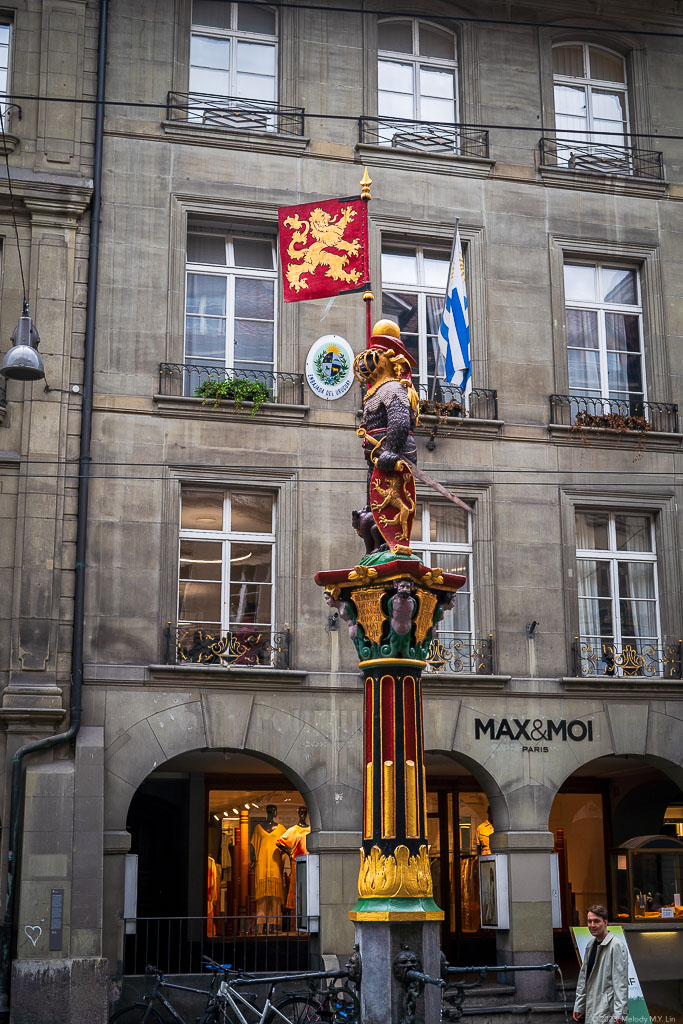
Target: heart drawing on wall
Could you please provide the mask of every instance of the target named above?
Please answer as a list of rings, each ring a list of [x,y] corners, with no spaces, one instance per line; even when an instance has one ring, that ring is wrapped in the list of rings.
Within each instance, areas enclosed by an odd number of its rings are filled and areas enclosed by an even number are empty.
[[[30,926],[32,925],[25,925],[24,930],[26,935],[32,943],[34,948],[36,945],[38,940],[42,934],[42,928],[38,925]]]

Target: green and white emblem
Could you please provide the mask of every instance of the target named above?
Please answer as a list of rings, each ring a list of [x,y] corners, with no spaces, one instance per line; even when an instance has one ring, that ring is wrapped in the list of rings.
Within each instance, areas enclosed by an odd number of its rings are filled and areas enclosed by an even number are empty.
[[[334,400],[343,396],[349,389],[353,381],[353,373],[352,369],[354,354],[349,344],[344,338],[334,335],[320,337],[311,347],[306,358],[306,379],[309,386],[316,395],[327,400]]]

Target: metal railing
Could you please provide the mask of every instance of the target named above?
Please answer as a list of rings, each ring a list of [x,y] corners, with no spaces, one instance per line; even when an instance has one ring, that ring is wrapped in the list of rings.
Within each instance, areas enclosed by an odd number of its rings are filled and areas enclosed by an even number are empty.
[[[244,917],[231,916],[141,917],[125,920],[123,973],[127,975],[143,974],[147,964],[154,963],[163,973],[176,974],[203,973],[202,957],[207,956],[220,963],[230,963],[236,968],[247,972],[264,971],[304,971],[309,969],[309,934],[318,931],[319,921],[317,917],[266,918],[254,916]]]
[[[678,405],[669,403],[647,402],[635,396],[627,399],[606,398],[576,395],[565,395],[553,394],[549,396],[551,424],[587,428],[610,429],[621,431],[630,430],[642,433],[650,431],[678,433]]]
[[[169,91],[167,95],[167,119],[212,127],[300,136],[304,135],[305,108],[262,100],[220,95]]]
[[[575,675],[580,677],[593,676],[636,678],[663,678],[682,679],[683,642],[677,641],[628,640],[617,646],[611,639],[603,640],[575,637],[573,644],[574,668]]]
[[[489,158],[489,131],[455,123],[428,122],[397,118],[361,116],[359,120],[359,143],[381,145],[395,149],[483,158]]]
[[[159,394],[166,396],[178,396],[193,397],[197,388],[208,381],[246,381],[261,385],[270,392],[269,402],[304,405],[304,375],[299,373],[278,372],[267,370],[229,369],[224,366],[199,363],[161,363],[159,369]]]
[[[632,176],[664,181],[663,153],[626,145],[606,145],[595,142],[584,142],[569,138],[556,137],[541,137],[539,144],[541,165],[582,171]]]
[[[445,985],[443,992],[442,1021],[457,1022],[462,1018],[464,1011],[464,1002],[468,992],[481,986],[489,973],[516,973],[529,971],[560,972],[558,964],[549,963],[540,965],[508,965],[455,967],[449,964],[442,953],[441,958],[441,977]],[[469,983],[459,979],[463,976],[476,976],[475,980]]]
[[[165,632],[165,664],[198,664],[222,666],[229,668],[234,666],[245,667],[263,666],[284,669],[290,668],[290,643],[291,633],[289,627],[277,632],[266,631],[245,625],[232,631],[224,631],[193,624],[179,625],[168,623]]]
[[[432,640],[427,656],[427,672],[438,673],[444,671],[454,673],[472,673],[488,675],[494,674],[494,661],[493,634],[483,638],[462,637],[454,633],[439,632]]]
[[[464,418],[471,418],[487,420],[494,420],[498,419],[497,391],[491,389],[473,388],[469,394],[465,395],[460,387],[438,379],[435,384],[419,384],[416,389],[420,399],[420,415],[435,415],[442,422]]]

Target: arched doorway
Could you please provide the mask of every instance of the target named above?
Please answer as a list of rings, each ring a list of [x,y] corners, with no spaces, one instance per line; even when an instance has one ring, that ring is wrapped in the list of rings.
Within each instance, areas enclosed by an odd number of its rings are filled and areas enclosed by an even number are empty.
[[[561,925],[554,929],[555,956],[568,977],[577,976],[579,963],[574,952],[571,928],[585,925],[587,908],[593,904],[603,904],[608,910],[611,924],[622,926],[647,1000],[649,994],[658,1006],[676,1008],[678,976],[682,951],[676,930],[673,945],[668,931],[676,921],[683,921],[683,792],[672,778],[644,756],[608,755],[586,763],[565,780],[555,796],[549,816],[549,829],[554,834],[559,876]],[[671,1003],[665,1001],[670,987]]]
[[[427,780],[427,816],[434,898],[445,914],[442,930],[442,949],[449,962],[467,965],[496,963],[496,947],[495,932],[481,928],[478,857],[488,852],[487,844],[494,829],[489,798],[473,773],[452,755],[426,752],[425,757]]]
[[[172,973],[200,972],[202,955],[248,970],[298,970],[308,968],[311,934],[316,934],[318,922],[304,912],[296,913],[296,862],[300,863],[300,884],[305,875],[306,836],[310,829],[307,804],[296,783],[273,764],[251,754],[230,750],[192,751],[175,756],[152,771],[137,788],[130,805],[126,826],[131,835],[131,857],[137,869],[137,904],[135,920],[126,922],[124,974],[139,973],[149,961]]]

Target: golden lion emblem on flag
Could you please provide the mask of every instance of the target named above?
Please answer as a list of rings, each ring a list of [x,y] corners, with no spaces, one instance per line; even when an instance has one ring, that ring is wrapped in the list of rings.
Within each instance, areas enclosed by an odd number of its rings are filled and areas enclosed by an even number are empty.
[[[361,245],[360,236],[348,241],[343,237],[348,226],[357,215],[352,206],[346,206],[336,218],[318,206],[312,210],[308,220],[302,220],[297,214],[287,217],[283,223],[294,231],[286,251],[288,256],[301,262],[287,264],[286,279],[296,292],[309,288],[308,282],[302,279],[303,275],[314,274],[320,266],[328,267],[324,275],[334,280],[356,284],[361,280],[361,273],[358,269],[344,270],[350,258],[358,255]],[[310,234],[314,240],[307,245]]]

